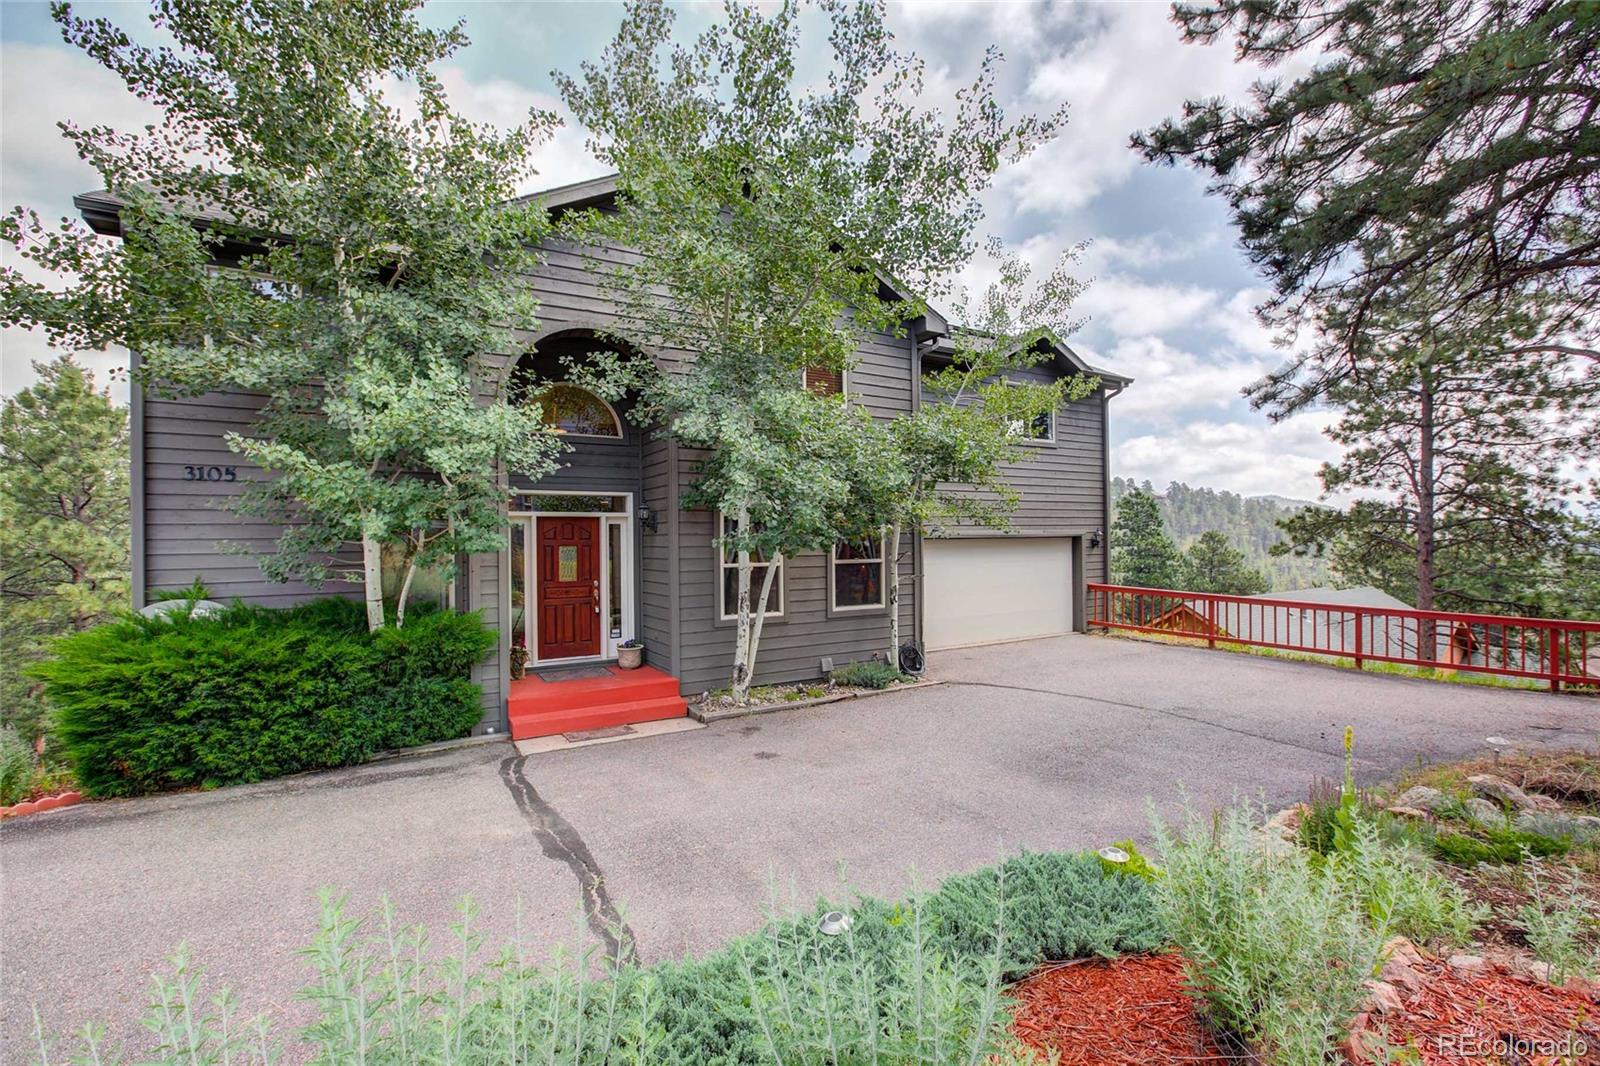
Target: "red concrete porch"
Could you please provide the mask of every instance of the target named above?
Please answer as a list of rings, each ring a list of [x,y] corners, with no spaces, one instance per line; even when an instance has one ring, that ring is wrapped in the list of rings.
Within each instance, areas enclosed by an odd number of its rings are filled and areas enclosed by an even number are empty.
[[[648,665],[626,671],[611,663],[587,667],[546,669],[547,681],[531,668],[525,678],[512,680],[508,702],[510,736],[515,740],[686,716],[687,706],[679,691],[679,679]]]

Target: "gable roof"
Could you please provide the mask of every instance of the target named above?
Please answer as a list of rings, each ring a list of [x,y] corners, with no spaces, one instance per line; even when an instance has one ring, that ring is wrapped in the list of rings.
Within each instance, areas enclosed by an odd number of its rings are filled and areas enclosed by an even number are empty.
[[[1057,369],[1063,373],[1073,373],[1096,376],[1119,392],[1135,379],[1111,370],[1092,366],[1052,330],[1041,330],[1035,343],[1042,342],[1048,346],[1054,358]],[[957,325],[925,349],[925,354],[948,360],[956,354],[955,335],[962,333],[977,334],[981,332]]]
[[[553,215],[600,206],[615,200],[620,174],[612,173],[526,194],[507,201],[512,204],[540,203]],[[120,212],[127,200],[107,189],[77,194],[72,203],[95,232],[107,236],[121,236]],[[946,316],[929,305],[911,327],[918,341],[927,345],[925,354],[949,356],[955,351],[950,335],[963,327],[951,324]],[[1092,367],[1050,330],[1041,335],[1050,344],[1060,372],[1098,376],[1116,392],[1130,384],[1133,379],[1109,370]],[[186,215],[200,226],[224,224],[232,220],[214,206],[197,199],[185,200],[157,195],[162,204],[174,213]],[[877,275],[882,294],[893,300],[912,302],[913,292],[881,268]]]

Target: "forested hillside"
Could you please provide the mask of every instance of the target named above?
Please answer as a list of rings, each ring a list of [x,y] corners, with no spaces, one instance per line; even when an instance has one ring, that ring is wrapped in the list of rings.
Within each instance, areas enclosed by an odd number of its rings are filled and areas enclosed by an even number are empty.
[[[1311,504],[1307,501],[1298,501],[1277,497],[1244,497],[1230,492],[1196,487],[1173,481],[1163,493],[1154,489],[1148,481],[1141,484],[1130,479],[1112,478],[1113,503],[1125,493],[1139,488],[1155,494],[1166,531],[1185,550],[1205,532],[1214,530],[1223,533],[1234,547],[1245,554],[1248,563],[1266,575],[1274,591],[1333,584],[1332,578],[1325,560],[1268,554],[1271,546],[1286,539],[1276,522]]]

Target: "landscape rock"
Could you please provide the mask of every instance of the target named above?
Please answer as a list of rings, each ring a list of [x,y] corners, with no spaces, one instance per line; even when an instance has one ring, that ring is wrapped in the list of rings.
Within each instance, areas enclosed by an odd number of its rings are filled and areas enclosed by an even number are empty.
[[[1482,956],[1467,954],[1458,954],[1450,957],[1447,961],[1451,969],[1464,976],[1472,976],[1488,972],[1488,963]]]
[[[1491,774],[1479,774],[1467,777],[1468,782],[1480,796],[1493,800],[1514,811],[1559,810],[1559,804],[1549,797],[1530,794],[1504,778]]]
[[[1463,806],[1470,820],[1474,823],[1484,827],[1495,828],[1503,827],[1507,820],[1503,811],[1494,803],[1481,797],[1474,797],[1465,801]]]
[[[1373,1055],[1384,1043],[1383,1034],[1372,1029],[1370,1013],[1364,1012],[1357,1014],[1350,1024],[1349,1035],[1339,1048],[1348,1062],[1363,1065],[1373,1062]]]
[[[1397,987],[1382,980],[1369,980],[1364,984],[1368,991],[1368,998],[1363,1007],[1364,1011],[1378,1015],[1404,1012],[1404,1001]]]
[[[1386,812],[1397,816],[1421,820],[1432,821],[1434,816],[1426,810],[1406,806],[1395,805],[1386,808]]]
[[[1262,826],[1263,830],[1290,842],[1296,842],[1303,809],[1300,804],[1277,812]]]
[[[1285,856],[1294,854],[1298,848],[1293,835],[1284,835],[1282,830],[1275,830],[1259,827],[1253,834],[1261,851],[1270,855]]]
[[[1421,992],[1426,984],[1426,979],[1420,969],[1424,960],[1419,950],[1410,940],[1402,936],[1395,936],[1386,943],[1381,956],[1384,960],[1380,973],[1380,980],[1387,985],[1403,990],[1408,996]]]
[[[1426,786],[1417,785],[1410,788],[1395,799],[1395,806],[1435,813],[1438,806],[1446,800],[1446,796],[1441,790]]]

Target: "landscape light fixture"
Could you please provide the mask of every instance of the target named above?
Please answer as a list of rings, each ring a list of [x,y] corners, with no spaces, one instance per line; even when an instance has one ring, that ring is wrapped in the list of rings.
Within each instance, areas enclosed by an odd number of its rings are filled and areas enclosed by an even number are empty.
[[[850,916],[840,911],[829,911],[822,915],[818,924],[818,931],[825,936],[839,936],[850,929],[851,921]]]
[[[1109,863],[1121,865],[1127,863],[1130,858],[1129,853],[1123,849],[1113,846],[1108,846],[1100,848],[1097,853],[1101,859]]]
[[[1497,769],[1500,764],[1500,760],[1502,752],[1502,748],[1510,746],[1512,742],[1506,738],[1498,736],[1490,736],[1484,739],[1491,747],[1493,755],[1493,764]]]

